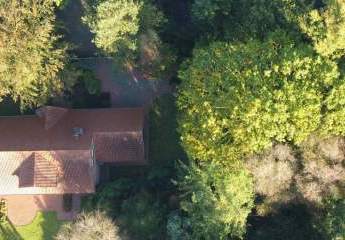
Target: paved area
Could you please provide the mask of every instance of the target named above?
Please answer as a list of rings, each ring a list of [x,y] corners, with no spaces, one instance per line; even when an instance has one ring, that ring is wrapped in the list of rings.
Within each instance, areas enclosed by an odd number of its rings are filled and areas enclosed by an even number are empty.
[[[92,42],[93,34],[89,31],[88,27],[81,22],[81,18],[83,15],[83,8],[79,0],[69,1],[68,5],[62,10],[58,11],[57,16],[58,21],[60,21],[64,27],[63,34],[65,40],[73,44],[74,48],[73,52],[76,57],[75,62],[82,67],[93,70],[102,83],[102,90],[105,92],[110,92],[111,98],[111,103],[113,107],[126,107],[149,106],[153,99],[160,95],[165,93],[170,90],[169,82],[166,80],[148,80],[141,77],[137,74],[129,73],[125,73],[121,71],[119,66],[116,66],[111,59],[100,56],[99,52]]]
[[[78,63],[81,67],[93,70],[100,81],[101,81],[102,91],[110,93],[111,101],[111,105],[114,107],[128,107],[149,106],[156,97],[170,91],[170,86],[168,81],[158,80],[149,80],[141,78],[138,74],[133,74],[121,71],[116,66],[111,59],[101,58],[88,58],[86,59],[79,59]]]
[[[74,196],[73,203],[74,209],[70,212],[65,212],[63,209],[63,204],[62,195],[12,195],[10,196],[2,196],[0,197],[6,199],[7,205],[7,213],[8,217],[12,224],[17,225],[26,225],[32,222],[36,215],[38,211],[57,211],[57,218],[60,220],[73,220],[74,218],[80,210],[80,196]]]

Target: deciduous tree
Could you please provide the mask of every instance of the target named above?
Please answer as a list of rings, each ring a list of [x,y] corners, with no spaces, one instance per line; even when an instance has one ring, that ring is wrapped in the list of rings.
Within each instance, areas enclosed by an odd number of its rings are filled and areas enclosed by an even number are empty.
[[[300,16],[299,17],[299,24],[303,32],[309,36],[313,42],[314,47],[317,52],[322,55],[327,57],[334,58],[338,58],[344,56],[345,52],[345,0],[324,0],[324,7],[311,9],[306,13]]]
[[[182,114],[180,120],[182,138],[188,154],[193,158],[207,161],[222,156],[225,161],[231,158],[225,159],[220,152],[225,148],[227,153],[237,150],[243,153],[257,152],[271,145],[272,141],[300,143],[319,127],[320,123],[323,94],[337,79],[339,75],[336,64],[315,54],[311,48],[304,44],[296,44],[284,32],[274,32],[265,42],[253,40],[246,43],[239,43],[231,44],[220,42],[213,43],[208,47],[196,49],[192,58],[180,73],[181,83],[178,102]]]
[[[161,73],[169,72],[170,67],[175,60],[174,56],[168,46],[162,43],[157,33],[161,26],[166,20],[162,12],[154,5],[147,1],[119,0],[107,0],[103,1],[96,1],[97,5],[86,5],[87,13],[83,19],[95,35],[94,41],[97,47],[101,49],[106,54],[114,57],[115,60],[129,69],[139,67],[149,78],[157,78],[161,77]]]
[[[246,170],[234,170],[225,169],[217,164],[210,164],[201,168],[192,163],[190,167],[183,166],[184,171],[179,183],[180,190],[184,193],[182,196],[183,200],[181,204],[183,210],[186,211],[192,231],[192,239],[228,239],[229,236],[236,237],[241,237],[245,233],[247,217],[253,206],[254,197],[252,179]]]
[[[15,100],[20,102],[22,107],[38,105],[43,104],[48,98],[61,91],[63,83],[60,79],[59,73],[64,67],[66,59],[66,47],[59,45],[59,38],[54,32],[55,17],[54,14],[54,5],[53,1],[43,0],[25,0],[21,1],[15,0],[9,0],[0,3],[0,97],[10,96]]]
[[[137,46],[136,39],[137,34],[139,31],[140,18],[139,13],[142,7],[142,3],[135,2],[132,0],[108,0],[106,1],[100,1],[98,5],[93,8],[90,6],[88,14],[83,18],[84,22],[88,24],[91,30],[95,35],[94,41],[97,47],[110,54],[114,54],[120,51],[136,50]]]
[[[345,124],[342,122],[345,117],[345,79],[340,79],[331,91],[327,97],[325,102],[327,112],[326,113],[323,120],[322,131],[323,135],[327,136],[332,135],[338,135],[345,136]]]
[[[285,6],[282,1],[258,0],[195,0],[192,6],[192,16],[196,22],[196,26],[204,33],[205,32],[218,39],[235,40],[240,40],[258,38],[262,38],[275,29],[279,27],[286,27],[288,30],[291,26],[285,19],[284,12]]]

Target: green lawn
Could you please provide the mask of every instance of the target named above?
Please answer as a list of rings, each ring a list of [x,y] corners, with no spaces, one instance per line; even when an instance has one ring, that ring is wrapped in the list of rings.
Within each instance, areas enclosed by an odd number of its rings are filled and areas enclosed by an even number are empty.
[[[39,212],[35,218],[32,223],[24,226],[20,226],[16,227],[11,224],[12,223],[7,222],[0,225],[1,231],[0,240],[52,240],[54,236],[57,232],[64,221],[58,221],[55,212]]]

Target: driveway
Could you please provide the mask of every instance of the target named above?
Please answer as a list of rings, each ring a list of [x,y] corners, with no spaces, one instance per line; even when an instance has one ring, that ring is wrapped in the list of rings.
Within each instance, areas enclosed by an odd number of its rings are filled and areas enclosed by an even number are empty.
[[[93,58],[89,59],[78,59],[78,65],[84,68],[94,71],[96,76],[101,82],[102,92],[110,92],[111,104],[114,107],[141,107],[139,106],[149,107],[153,100],[157,97],[170,91],[170,86],[168,81],[158,80],[152,80],[142,79],[129,73],[121,71],[116,66],[111,59],[103,58]]]
[[[68,5],[62,10],[58,11],[57,16],[58,21],[62,22],[64,26],[64,39],[75,46],[73,53],[76,55],[77,59],[75,60],[81,67],[93,70],[102,83],[102,92],[109,92],[111,97],[111,103],[113,107],[128,107],[149,106],[156,97],[169,91],[170,91],[169,81],[165,80],[147,80],[129,73],[122,72],[119,67],[114,64],[111,59],[100,56],[98,50],[92,42],[93,35],[85,25],[80,21],[83,14],[83,9],[79,0],[68,1]]]

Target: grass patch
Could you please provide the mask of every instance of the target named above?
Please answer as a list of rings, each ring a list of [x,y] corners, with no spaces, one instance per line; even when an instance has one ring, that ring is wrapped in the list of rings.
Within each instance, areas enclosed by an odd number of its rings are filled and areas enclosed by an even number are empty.
[[[24,226],[17,226],[19,227],[14,226],[9,222],[1,223],[0,227],[1,231],[0,240],[53,240],[53,238],[58,231],[60,227],[64,222],[57,220],[56,212],[38,212],[35,218],[32,223]]]

